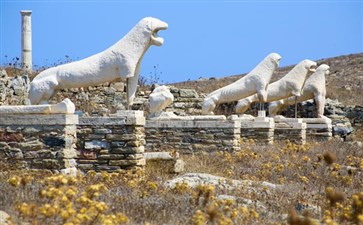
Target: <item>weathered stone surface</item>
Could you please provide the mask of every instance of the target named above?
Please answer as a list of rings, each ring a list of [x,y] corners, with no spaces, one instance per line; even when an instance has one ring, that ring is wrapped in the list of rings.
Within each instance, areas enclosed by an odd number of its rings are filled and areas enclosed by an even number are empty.
[[[126,143],[127,142],[116,141],[117,142],[112,141],[114,142],[111,142],[111,147],[116,147],[117,148],[121,147],[125,147]]]
[[[193,89],[180,89],[179,92],[180,97],[185,98],[198,98],[199,96],[197,92]]]
[[[248,188],[254,188],[262,190],[275,189],[281,188],[283,186],[267,182],[254,181],[246,180],[233,180],[218,176],[208,174],[200,173],[188,173],[181,176],[175,178],[171,180],[167,181],[165,185],[170,188],[174,188],[178,182],[180,184],[184,182],[188,184],[190,187],[194,188],[200,185],[214,185],[220,188],[225,189],[235,189],[239,187]]]
[[[126,118],[122,117],[81,117],[79,120],[79,125],[85,126],[86,125],[94,125],[98,126],[105,125],[125,125],[126,123]]]
[[[137,166],[144,166],[143,161],[144,157],[142,153],[144,152],[144,127],[139,125],[136,120],[134,124],[130,124],[124,121],[130,121],[128,117],[139,116],[140,112],[125,111],[114,115],[110,118],[106,117],[93,117],[92,120],[88,120],[84,123],[78,125],[78,131],[77,133],[80,139],[78,142],[79,156],[78,161],[79,165],[85,165],[78,168],[82,170],[87,170],[91,169],[100,170],[112,171],[120,169],[128,169]],[[112,121],[120,121],[120,119],[125,122],[114,124],[108,122]],[[86,130],[87,135],[86,136],[82,130]],[[93,164],[95,166],[89,166]]]
[[[138,147],[129,147],[119,148],[115,148],[111,149],[111,153],[114,154],[130,154],[143,153],[144,151],[144,146],[140,146]]]
[[[47,115],[41,114],[34,114],[32,115],[11,115],[1,116],[0,119],[0,124],[3,125],[40,125],[38,124],[45,125],[73,125],[78,123],[78,116],[76,115],[60,114],[51,114]]]
[[[84,148],[87,149],[107,149],[109,147],[109,143],[105,141],[101,141],[94,140],[90,141],[86,141],[84,145]]]
[[[10,218],[9,213],[8,215],[5,211],[1,211],[0,209],[0,224],[3,225],[8,225],[12,224],[10,222]]]
[[[77,116],[73,115],[67,115],[65,116],[60,114],[48,115],[44,115],[38,114],[37,117],[26,115],[5,115],[0,117],[0,131],[0,139],[6,142],[6,144],[2,144],[1,150],[5,153],[0,155],[1,158],[15,159],[18,163],[23,164],[25,168],[36,169],[46,169],[57,170],[76,166],[74,158],[77,156],[74,148],[76,139],[75,140],[76,131],[74,122],[77,122]],[[10,121],[14,119],[14,124],[8,126],[8,121]],[[34,121],[24,121],[28,118],[34,119]],[[24,124],[20,124],[19,120],[24,122]],[[71,124],[67,118],[73,121]],[[48,122],[53,119],[57,121]]]
[[[235,120],[227,120],[219,117],[213,118],[209,118],[202,116],[204,117],[192,117],[181,120],[169,120],[147,121],[146,125],[145,134],[147,151],[164,151],[177,150],[186,154],[208,151],[208,152],[220,150],[239,150],[240,146],[240,122]]]
[[[112,133],[112,129],[109,129],[102,128],[98,129],[94,129],[94,133],[97,134],[111,134]]]
[[[106,137],[107,140],[112,140],[110,141],[117,140],[124,141],[137,140],[139,138],[138,135],[132,134],[107,134]]]
[[[175,162],[173,170],[174,173],[181,173],[185,171],[185,162],[183,160],[179,159],[178,158]]]

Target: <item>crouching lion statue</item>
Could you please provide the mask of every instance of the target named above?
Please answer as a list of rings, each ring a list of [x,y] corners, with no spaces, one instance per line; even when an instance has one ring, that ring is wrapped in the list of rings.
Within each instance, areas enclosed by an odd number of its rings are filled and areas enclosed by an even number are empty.
[[[132,105],[135,97],[142,58],[151,45],[159,46],[163,44],[163,38],[157,36],[157,31],[168,29],[168,24],[158,19],[150,17],[146,17],[140,21],[120,40],[115,44],[104,51],[81,60],[47,69],[36,76],[33,80],[30,85],[29,97],[31,104],[48,104],[48,100],[53,97],[58,90],[66,88],[75,88],[92,86],[107,82],[112,82],[119,78],[127,78],[127,96],[128,108]]]
[[[301,95],[301,91],[307,77],[312,74],[315,70],[317,63],[310,60],[303,60],[294,67],[291,71],[278,81],[272,83],[267,86],[267,97],[265,102],[270,102],[290,97],[291,96],[297,96],[297,97]],[[236,113],[241,114],[245,112],[249,107],[251,103],[260,101],[258,96],[256,94],[240,100],[239,100],[236,106]]]
[[[324,110],[326,93],[325,76],[329,74],[329,66],[325,64],[321,64],[316,70],[316,72],[311,75],[306,81],[302,91],[301,96],[297,97],[291,97],[272,102],[269,105],[269,117],[275,117],[280,110],[285,106],[295,104],[295,102],[302,102],[310,99],[314,99],[316,103],[317,111],[317,118],[326,118],[324,115]]]
[[[207,96],[204,100],[202,106],[202,115],[212,114],[217,104],[236,101],[256,93],[261,101],[266,101],[267,93],[266,88],[271,79],[271,77],[276,68],[278,67],[281,56],[276,53],[271,53],[260,62],[253,70],[243,77],[233,83],[214,91]]]

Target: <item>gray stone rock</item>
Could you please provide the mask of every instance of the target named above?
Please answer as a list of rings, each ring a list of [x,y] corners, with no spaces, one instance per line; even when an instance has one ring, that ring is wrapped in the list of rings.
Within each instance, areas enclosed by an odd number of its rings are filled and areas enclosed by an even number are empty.
[[[5,69],[1,69],[3,70],[0,70],[0,78],[4,78],[8,77],[8,75]]]
[[[174,168],[173,170],[175,170],[172,172],[177,173],[181,173],[185,171],[185,162],[183,160],[179,159],[175,160]]]
[[[180,96],[180,97],[185,98],[198,98],[199,96],[197,92],[193,89],[181,89],[179,90]]]
[[[202,173],[188,173],[181,176],[175,178],[171,180],[167,181],[165,185],[170,188],[174,188],[177,183],[181,183],[186,182],[190,187],[194,188],[200,185],[214,185],[224,189],[235,189],[239,187],[248,187],[256,189],[260,188],[261,189],[277,189],[283,186],[267,182],[262,182],[246,180],[233,180],[218,176]]]
[[[107,149],[109,146],[108,142],[104,141],[98,141],[95,140],[91,141],[85,142],[85,149],[94,149],[92,150],[99,149]]]
[[[10,220],[10,218],[9,214],[8,214],[5,212],[0,210],[0,225],[9,225],[11,224],[9,220]]]

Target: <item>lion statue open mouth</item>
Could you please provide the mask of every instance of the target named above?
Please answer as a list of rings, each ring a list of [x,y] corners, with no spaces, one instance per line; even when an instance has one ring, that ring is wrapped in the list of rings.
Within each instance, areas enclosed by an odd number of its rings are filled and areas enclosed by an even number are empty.
[[[31,104],[48,104],[49,99],[60,89],[85,87],[98,85],[107,82],[112,82],[119,78],[127,78],[127,96],[128,106],[131,106],[135,97],[142,58],[151,45],[161,46],[165,40],[158,36],[158,31],[168,29],[168,24],[158,19],[150,17],[146,17],[137,23],[122,39],[112,46],[104,51],[81,60],[47,69],[36,76],[30,84],[30,89],[29,96]]]

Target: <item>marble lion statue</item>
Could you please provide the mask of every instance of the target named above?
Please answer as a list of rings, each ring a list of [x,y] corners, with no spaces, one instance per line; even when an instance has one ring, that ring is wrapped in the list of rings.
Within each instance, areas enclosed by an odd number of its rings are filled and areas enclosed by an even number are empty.
[[[30,85],[29,97],[31,104],[48,104],[48,101],[58,90],[66,88],[75,88],[92,86],[107,82],[112,82],[119,78],[127,78],[127,96],[128,108],[132,105],[135,97],[142,58],[151,45],[161,46],[164,42],[163,38],[157,36],[157,31],[168,29],[168,24],[158,19],[150,17],[146,17],[141,20],[120,40],[112,46],[102,52],[81,60],[47,69],[36,76],[33,80]]]
[[[204,100],[202,106],[202,115],[212,114],[217,104],[236,101],[240,99],[251,95],[257,93],[258,98],[262,101],[266,101],[267,93],[266,88],[271,79],[272,74],[278,66],[281,58],[279,54],[275,53],[271,53],[260,62],[253,70],[243,77],[233,83],[214,91],[207,96]]]
[[[172,95],[170,91],[168,86],[163,85],[161,86],[156,87],[150,95],[149,98],[150,103],[150,107],[149,112],[154,114],[159,113],[168,106],[173,103],[174,99],[173,93]]]
[[[269,105],[269,116],[274,117],[280,112],[283,107],[290,105],[295,104],[295,102],[302,102],[310,99],[314,99],[316,103],[317,111],[317,118],[326,118],[324,115],[324,110],[326,93],[325,76],[329,74],[330,67],[325,64],[321,64],[316,70],[316,72],[311,75],[306,81],[300,96],[296,98],[295,97],[291,97],[272,102]]]
[[[303,60],[294,67],[291,71],[278,81],[272,83],[267,86],[267,97],[265,102],[270,102],[275,101],[293,96],[299,97],[301,94],[302,88],[308,76],[312,74],[315,70],[317,63],[310,60]],[[258,95],[256,94],[243,99],[239,100],[236,106],[236,114],[243,114],[249,107],[251,103],[260,101]]]

